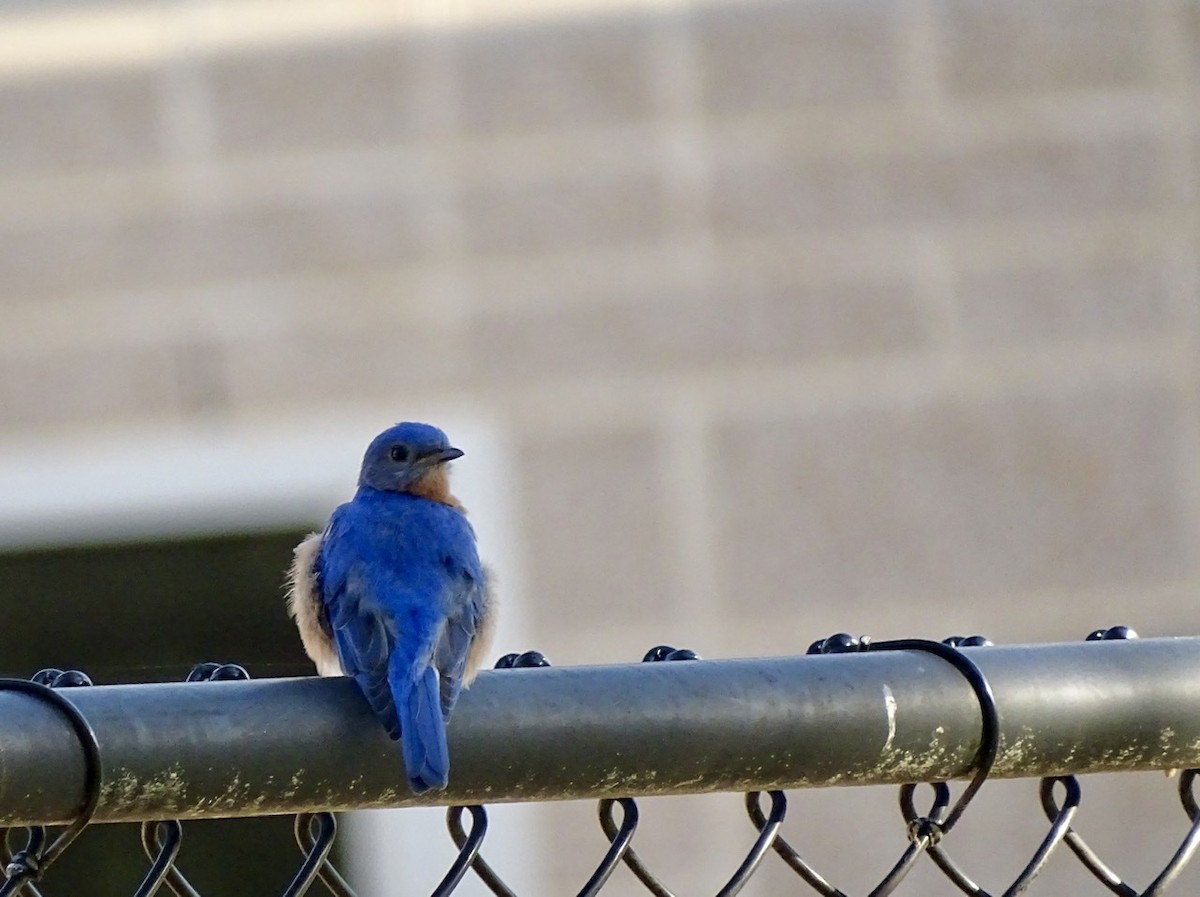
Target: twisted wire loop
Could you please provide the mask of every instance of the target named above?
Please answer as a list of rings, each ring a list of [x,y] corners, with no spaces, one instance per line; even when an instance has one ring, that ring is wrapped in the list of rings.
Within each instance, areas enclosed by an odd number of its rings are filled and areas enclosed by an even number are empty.
[[[822,897],[849,897],[844,892],[831,884],[803,859],[787,840],[778,834],[771,842],[771,847],[779,857],[815,891]],[[745,805],[752,824],[761,831],[768,825],[768,818],[763,814],[760,804],[761,792],[750,792],[745,795]]]
[[[336,836],[336,821],[332,813],[325,811],[317,813],[298,813],[295,822],[295,834],[297,842],[304,854],[304,859],[292,882],[285,891],[283,897],[298,897],[305,894],[319,877],[328,887],[331,880],[347,888],[343,893],[347,893],[348,887],[329,863],[328,858]],[[331,873],[328,879],[323,873],[327,865]]]
[[[956,801],[951,806],[949,786],[942,782],[930,783],[935,791],[934,802],[929,812],[922,816],[916,811],[913,799],[916,783],[904,784],[900,790],[900,806],[907,823],[909,845],[893,867],[870,893],[870,897],[883,897],[892,894],[913,867],[920,855],[927,852],[938,867],[952,882],[967,894],[985,894],[953,863],[940,842],[957,823],[990,774],[999,751],[999,716],[992,688],[982,672],[961,648],[990,646],[991,642],[982,636],[953,636],[940,642],[922,639],[904,639],[874,642],[867,636],[856,638],[846,633],[839,633],[809,645],[808,654],[833,654],[875,651],[919,651],[935,655],[953,666],[968,682],[979,704],[981,717],[980,743],[972,762],[974,774]],[[821,886],[809,880],[809,884],[820,890]],[[799,866],[793,865],[794,869],[803,876]],[[828,888],[827,882],[812,874]],[[1040,871],[1040,863],[1033,871]]]
[[[185,682],[230,681],[243,681],[248,680],[252,677],[245,668],[237,664],[212,662],[201,662],[194,666],[185,679]]]
[[[774,790],[769,793],[771,808],[764,825],[760,826],[760,834],[732,877],[718,893],[716,897],[732,897],[742,890],[778,837],[778,833],[786,813],[786,797],[782,791]]]
[[[600,891],[620,862],[624,860],[637,827],[639,819],[639,812],[635,801],[630,797],[616,799],[606,798],[599,801],[599,816],[602,829],[610,843],[609,849],[579,893],[579,897],[592,897]],[[619,805],[623,812],[621,824],[618,828],[612,820],[612,809],[614,805]]]
[[[1193,768],[1185,771],[1181,774],[1178,788],[1182,807],[1192,824],[1188,832],[1168,864],[1146,891],[1146,896],[1162,894],[1175,880],[1184,867],[1190,860],[1200,842],[1200,808],[1197,804],[1194,788],[1196,778],[1200,773],[1200,769]]]
[[[0,690],[24,692],[52,707],[66,718],[77,738],[84,757],[85,774],[83,803],[75,819],[47,846],[47,828],[40,826],[29,827],[26,845],[6,858],[5,871],[6,881],[0,887],[0,897],[9,897],[23,892],[30,897],[38,897],[39,892],[34,884],[90,823],[100,800],[103,772],[99,743],[93,728],[76,706],[58,690],[65,688],[91,686],[91,681],[83,672],[73,670],[46,669],[38,672],[31,680],[0,678]],[[7,854],[7,831],[4,840]]]
[[[928,782],[934,791],[934,800],[929,811],[923,815],[916,810],[915,793],[918,785],[914,783],[902,784],[899,794],[899,802],[911,844],[924,843],[926,852],[944,874],[957,886],[966,893],[975,895],[983,893],[959,868],[950,858],[940,843],[945,830],[946,812],[950,805],[951,792],[947,782]]]
[[[200,897],[174,864],[180,850],[182,839],[182,824],[177,820],[146,821],[141,827],[141,840],[143,849],[152,862],[150,869],[135,893],[133,897],[152,897],[165,882],[175,897]]]
[[[498,897],[516,897],[515,893],[503,881],[479,853],[488,827],[486,809],[479,804],[467,807],[457,806],[450,807],[447,812],[447,826],[452,839],[459,851],[457,858],[433,893],[432,897],[443,897],[453,892],[469,868],[474,871],[484,884]],[[462,826],[462,814],[468,811],[473,819],[469,836]]]
[[[630,845],[639,821],[637,804],[632,798],[602,799],[599,805],[599,816],[601,827],[610,844],[609,850],[578,897],[588,897],[597,893],[619,862],[623,861],[648,891],[656,897],[674,897],[674,893],[650,872]],[[732,897],[740,892],[757,870],[763,858],[776,844],[780,827],[786,814],[786,797],[782,791],[773,791],[769,793],[771,806],[769,815],[764,816],[758,808],[758,791],[747,796],[747,802],[752,801],[758,813],[755,825],[759,832],[757,838],[731,877],[717,893],[717,897]],[[619,804],[624,814],[619,828],[613,818],[613,808]]]
[[[42,826],[29,826],[24,828],[26,833],[26,844],[23,849],[32,855],[41,850],[46,840],[47,834],[46,828]],[[15,853],[10,846],[10,839],[13,829],[9,828],[4,830],[3,840],[0,844],[3,849],[3,864],[6,869],[13,860]],[[31,881],[27,881],[24,888],[20,893],[26,897],[42,897],[41,892]]]
[[[499,670],[525,668],[540,668],[552,666],[550,662],[540,651],[528,651],[521,653],[510,653],[500,657],[493,668]]]
[[[332,813],[324,811],[319,813],[305,813],[297,814],[294,827],[296,840],[306,858],[321,854],[322,860],[315,865],[316,875],[328,890],[336,897],[355,897],[356,894],[327,857],[336,836],[336,819]]]
[[[621,805],[625,816],[619,829],[612,817],[613,801],[608,799],[601,801],[599,805],[599,817],[601,828],[611,845],[615,846],[624,840],[625,846],[621,853],[620,858],[641,883],[648,892],[656,897],[675,897],[674,893],[652,874],[629,844],[638,824],[639,818],[636,802],[630,798],[623,798],[618,801]]]
[[[1068,794],[1063,806],[1048,814],[1051,826],[1032,856],[1019,874],[1003,892],[1001,897],[1015,897],[1024,891],[1041,871],[1050,856],[1063,840],[1079,803],[1079,787],[1073,778],[1067,779],[1050,778],[1043,781],[1044,788],[1051,789],[1060,781],[1065,787]],[[965,894],[975,897],[990,897],[990,893],[974,882],[948,854],[940,843],[934,842],[928,848],[930,857],[949,880]],[[915,786],[905,785],[901,793],[901,811],[909,826],[920,825],[922,819],[916,809],[913,797]],[[950,788],[944,783],[932,783],[935,790],[934,806],[928,816],[935,817],[944,812],[949,803]]]
[[[980,744],[972,763],[975,773],[953,806],[949,805],[950,791],[945,782],[932,782],[935,792],[934,804],[925,816],[918,816],[913,800],[916,784],[906,784],[900,788],[901,808],[908,824],[910,846],[892,871],[872,893],[872,897],[890,894],[911,869],[920,853],[927,851],[939,869],[967,894],[981,893],[950,859],[941,842],[959,820],[990,774],[999,751],[999,716],[991,686],[979,668],[960,648],[989,645],[989,641],[979,636],[963,638],[955,636],[941,642],[918,639],[904,639],[870,644],[868,650],[915,650],[933,654],[948,662],[963,675],[974,692],[980,706],[981,718]]]
[[[667,645],[659,645],[650,649],[642,658],[642,662],[654,662],[688,660],[702,659],[695,652],[689,649],[677,649]]]

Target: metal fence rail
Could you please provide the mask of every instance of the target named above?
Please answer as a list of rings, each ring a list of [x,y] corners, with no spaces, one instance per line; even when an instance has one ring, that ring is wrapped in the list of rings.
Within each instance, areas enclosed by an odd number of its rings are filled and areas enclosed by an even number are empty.
[[[1114,894],[1138,894],[1098,863],[1068,825],[1078,798],[1074,773],[1200,767],[1200,638],[1129,640],[1117,629],[1088,642],[1031,646],[950,647],[927,641],[867,645],[836,636],[805,657],[500,670],[483,674],[462,700],[449,731],[453,775],[447,791],[415,798],[404,786],[395,745],[388,741],[349,679],[211,681],[241,675],[209,664],[197,682],[63,689],[5,680],[0,685],[0,825],[32,827],[29,846],[17,852],[0,895],[36,892],[33,882],[83,823],[143,821],[146,852],[157,861],[139,895],[165,886],[177,894],[193,893],[172,864],[179,824],[167,820],[294,813],[306,860],[288,894],[300,894],[318,878],[335,894],[350,893],[326,859],[333,832],[331,810],[438,803],[452,806],[450,821],[462,852],[437,894],[450,893],[471,866],[488,880],[477,853],[487,820],[481,802],[598,798],[610,849],[581,893],[596,893],[619,861],[629,865],[653,894],[666,894],[630,848],[639,796],[724,791],[744,792],[760,838],[722,894],[736,893],[766,852],[774,848],[817,894],[839,895],[778,838],[785,789],[848,784],[898,784],[972,779],[956,804],[942,787],[925,817],[913,807],[911,784],[902,790],[911,848],[872,894],[891,893],[921,853],[927,853],[964,894],[981,894],[938,847],[984,778],[1043,777],[1043,803],[1053,824],[1039,853],[1005,894],[1019,893],[1057,846],[1066,844]],[[1192,854],[1199,824],[1147,894],[1160,893]],[[1196,821],[1191,771],[1180,778],[1184,809]],[[49,844],[41,826],[73,824],[65,839]],[[468,809],[473,821],[469,835],[460,822]],[[660,651],[655,659],[688,657]]]

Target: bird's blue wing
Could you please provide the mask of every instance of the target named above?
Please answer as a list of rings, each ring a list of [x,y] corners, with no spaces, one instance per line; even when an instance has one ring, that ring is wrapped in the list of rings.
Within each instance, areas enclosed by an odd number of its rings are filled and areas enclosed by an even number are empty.
[[[353,677],[377,717],[394,740],[400,738],[400,722],[388,680],[389,661],[396,638],[395,625],[377,595],[364,560],[354,548],[353,536],[349,531],[348,513],[342,506],[331,518],[321,552],[319,574],[328,622],[341,665],[346,675]]]
[[[474,672],[467,669],[472,646],[480,636],[487,623],[489,592],[485,573],[475,559],[473,563],[448,564],[452,578],[449,588],[452,593],[450,604],[452,611],[448,615],[439,639],[434,649],[433,664],[439,673],[440,681],[439,698],[443,717],[448,720],[464,683]]]

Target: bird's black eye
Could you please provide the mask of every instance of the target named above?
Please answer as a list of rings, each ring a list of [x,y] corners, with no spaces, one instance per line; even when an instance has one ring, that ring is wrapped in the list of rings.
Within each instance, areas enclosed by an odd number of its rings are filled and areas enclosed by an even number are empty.
[[[410,451],[408,447],[404,445],[393,445],[390,450],[390,456],[393,461],[403,463],[408,461],[410,457]]]

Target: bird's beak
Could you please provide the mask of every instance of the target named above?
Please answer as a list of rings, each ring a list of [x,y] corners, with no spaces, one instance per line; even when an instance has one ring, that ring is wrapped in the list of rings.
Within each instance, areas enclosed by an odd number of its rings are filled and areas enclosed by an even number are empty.
[[[451,461],[464,456],[464,451],[454,447],[448,447],[429,453],[423,457],[422,461],[431,466]]]

